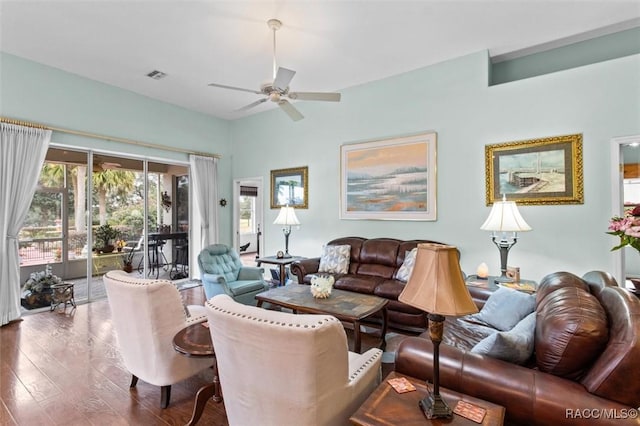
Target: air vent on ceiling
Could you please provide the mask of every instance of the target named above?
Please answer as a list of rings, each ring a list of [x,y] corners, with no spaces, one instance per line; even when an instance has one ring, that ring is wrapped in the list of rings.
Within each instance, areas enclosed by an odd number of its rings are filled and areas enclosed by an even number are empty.
[[[153,79],[158,80],[163,78],[167,76],[167,74],[163,72],[156,70],[153,71],[147,74],[147,76]]]

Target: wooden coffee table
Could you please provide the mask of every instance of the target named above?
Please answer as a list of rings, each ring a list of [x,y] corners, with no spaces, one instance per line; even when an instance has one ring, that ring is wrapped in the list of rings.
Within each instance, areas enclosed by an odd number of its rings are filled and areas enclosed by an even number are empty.
[[[209,357],[214,358],[213,363],[213,370],[214,375],[212,383],[204,386],[198,390],[191,419],[186,426],[191,426],[196,424],[200,418],[204,410],[207,400],[212,399],[216,402],[221,402],[222,398],[214,350],[209,329],[206,322],[190,325],[178,332],[174,337],[173,342],[173,346],[176,351],[188,357]]]
[[[387,327],[387,311],[386,307],[388,300],[376,296],[341,290],[333,289],[329,298],[323,299],[315,299],[310,292],[310,285],[291,284],[286,286],[274,288],[255,296],[258,301],[257,306],[261,307],[264,302],[290,309],[297,313],[325,314],[332,315],[342,321],[353,324],[354,330],[354,352],[361,353],[361,342],[360,321],[382,310],[383,320],[381,330],[381,343],[380,348],[384,350],[386,343],[385,338]]]
[[[390,426],[401,425],[406,426],[443,425],[477,425],[479,424],[455,414],[449,419],[427,419],[417,403],[426,396],[427,392],[426,382],[394,372],[391,372],[355,413],[349,418],[353,425],[362,426]],[[440,394],[452,411],[458,402],[462,400],[486,409],[486,413],[481,425],[489,425],[496,426],[503,425],[506,408],[489,402],[440,387]],[[401,393],[396,392],[386,381],[397,377],[405,377],[416,387],[416,391]]]

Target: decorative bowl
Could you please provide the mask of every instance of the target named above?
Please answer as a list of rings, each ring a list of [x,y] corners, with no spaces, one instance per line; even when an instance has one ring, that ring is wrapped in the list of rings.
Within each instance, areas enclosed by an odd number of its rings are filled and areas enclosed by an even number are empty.
[[[333,276],[327,275],[321,275],[319,276],[315,276],[311,279],[311,283],[310,290],[314,298],[323,299],[327,298],[331,295],[332,287],[335,281]]]

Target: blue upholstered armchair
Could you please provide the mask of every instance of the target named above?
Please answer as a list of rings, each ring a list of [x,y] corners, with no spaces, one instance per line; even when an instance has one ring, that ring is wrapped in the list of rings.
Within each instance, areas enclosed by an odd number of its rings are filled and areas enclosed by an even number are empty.
[[[263,278],[263,268],[243,266],[237,251],[233,248],[222,244],[213,244],[202,250],[198,257],[206,298],[210,299],[217,294],[227,294],[239,303],[250,305],[256,305],[255,295],[268,289],[268,285]]]

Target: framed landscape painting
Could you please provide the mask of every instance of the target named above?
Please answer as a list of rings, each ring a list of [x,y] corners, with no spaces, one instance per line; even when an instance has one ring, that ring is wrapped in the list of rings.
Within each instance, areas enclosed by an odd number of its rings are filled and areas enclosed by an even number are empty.
[[[436,132],[429,132],[416,135],[341,145],[341,180],[340,219],[397,220],[416,220],[429,221],[436,220]]]
[[[274,170],[271,171],[271,208],[274,209],[288,205],[295,208],[308,209],[308,167],[302,167]]]
[[[525,205],[580,204],[584,203],[582,144],[582,134],[567,135],[489,145],[485,145],[486,193],[486,202],[489,206],[505,195],[507,199]]]

